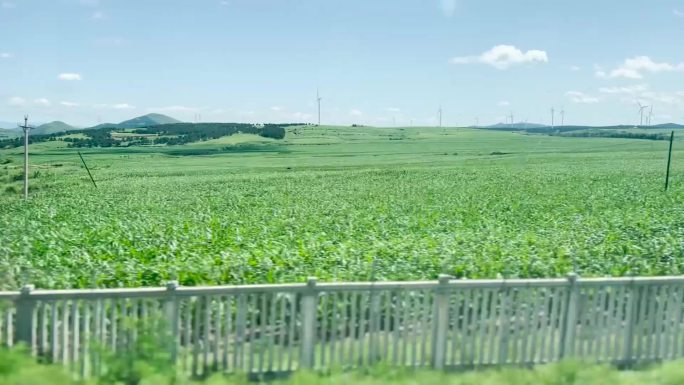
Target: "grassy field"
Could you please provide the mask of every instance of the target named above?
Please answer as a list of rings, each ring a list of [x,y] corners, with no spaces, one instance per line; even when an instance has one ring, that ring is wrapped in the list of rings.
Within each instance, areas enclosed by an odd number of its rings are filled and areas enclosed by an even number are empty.
[[[31,146],[33,198],[26,204],[21,199],[21,148],[0,151],[0,288],[15,288],[28,281],[44,288],[159,285],[174,277],[184,285],[300,281],[313,274],[322,280],[433,279],[441,272],[467,278],[562,276],[574,268],[583,276],[645,274],[681,274],[684,270],[684,184],[684,151],[679,140],[675,144],[671,190],[663,193],[667,141],[596,138],[570,138],[465,129],[305,127],[289,129],[284,141],[245,135],[179,146],[81,149],[99,186],[93,188],[75,150],[56,140]]]

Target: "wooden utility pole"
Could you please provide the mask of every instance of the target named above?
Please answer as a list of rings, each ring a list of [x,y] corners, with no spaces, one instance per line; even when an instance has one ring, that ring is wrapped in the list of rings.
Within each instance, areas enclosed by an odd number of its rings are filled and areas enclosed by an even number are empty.
[[[28,115],[24,115],[24,125],[18,125],[22,129],[24,133],[24,199],[28,201],[28,180],[29,176],[28,175],[29,171],[28,154],[28,148],[29,144],[28,139],[29,135],[29,131],[31,128],[28,124]]]
[[[669,145],[668,157],[666,173],[665,187],[665,191],[667,191],[669,186],[669,180],[671,161],[671,157],[673,144],[674,130],[671,133]]]

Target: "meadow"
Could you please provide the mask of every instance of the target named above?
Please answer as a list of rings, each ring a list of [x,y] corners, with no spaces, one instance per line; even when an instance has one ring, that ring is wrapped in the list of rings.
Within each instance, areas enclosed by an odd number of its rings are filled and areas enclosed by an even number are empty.
[[[339,127],[290,127],[283,141],[245,134],[178,146],[80,149],[98,184],[92,186],[75,150],[58,141],[31,145],[31,200],[21,200],[21,148],[0,151],[0,289],[16,288],[26,282],[44,288],[156,286],[175,278],[183,285],[284,282],[301,282],[309,275],[324,280],[398,280],[435,279],[440,272],[464,278],[557,277],[574,270],[583,276],[607,276],[681,274],[684,270],[684,161],[684,149],[678,139],[675,143],[670,191],[663,192],[667,142],[612,138],[575,138],[468,129]]]

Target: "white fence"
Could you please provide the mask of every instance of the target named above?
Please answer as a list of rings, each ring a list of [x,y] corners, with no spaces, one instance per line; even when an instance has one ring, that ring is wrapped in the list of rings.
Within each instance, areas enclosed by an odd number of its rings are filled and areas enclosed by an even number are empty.
[[[580,279],[571,274],[567,279],[492,280],[453,280],[442,276],[439,281],[409,282],[318,283],[312,278],[305,284],[206,287],[179,287],[172,282],[164,288],[75,290],[34,290],[27,286],[20,292],[0,292],[0,343],[10,345],[20,342],[29,344],[33,354],[47,361],[63,363],[87,377],[101,369],[101,349],[122,350],[137,338],[141,325],[158,323],[173,335],[169,350],[180,369],[191,375],[200,376],[215,371],[261,373],[289,372],[301,368],[357,367],[382,362],[393,365],[442,369],[496,365],[535,365],[573,356],[597,362],[608,362],[621,365],[673,359],[683,355],[684,331],[684,277]]]

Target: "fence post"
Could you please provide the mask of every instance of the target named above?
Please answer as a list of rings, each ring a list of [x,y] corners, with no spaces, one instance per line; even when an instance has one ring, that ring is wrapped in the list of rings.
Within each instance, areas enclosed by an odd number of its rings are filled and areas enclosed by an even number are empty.
[[[312,369],[314,366],[315,338],[316,328],[317,306],[317,297],[318,293],[316,288],[317,280],[315,277],[309,277],[306,284],[307,288],[302,297],[301,302],[302,319],[301,342],[301,368]]]
[[[634,279],[633,277],[629,285],[629,299],[627,304],[627,308],[625,312],[626,318],[625,341],[624,339],[625,348],[624,365],[631,367],[633,350],[633,331],[635,326],[639,301],[640,298],[639,293],[640,293],[639,288],[634,285]]]
[[[559,352],[559,358],[563,359],[568,356],[574,354],[575,334],[577,319],[579,295],[579,288],[577,282],[578,277],[576,273],[571,273],[567,275],[568,283],[569,281],[568,296],[568,300],[566,304],[565,319],[562,324]]]
[[[34,285],[24,285],[21,289],[19,297],[16,302],[16,332],[14,338],[15,343],[23,343],[34,353],[35,332],[34,315],[34,309],[36,304],[35,300],[31,297],[31,293],[34,289]]]
[[[385,357],[380,357],[378,346],[378,342],[380,331],[381,313],[382,313],[380,297],[374,286],[370,290],[369,296],[370,296],[369,302],[370,306],[369,313],[369,326],[368,330],[369,336],[369,349],[368,362],[372,364],[384,358]],[[328,315],[324,313],[324,318]]]
[[[434,310],[433,348],[433,358],[432,365],[434,369],[443,370],[446,363],[447,337],[449,324],[449,306],[450,295],[448,287],[449,282],[452,277],[444,274],[440,274],[438,280],[438,286],[435,293]]]
[[[172,363],[175,363],[177,359],[177,352],[179,344],[179,340],[180,332],[179,327],[180,323],[179,314],[179,306],[178,299],[176,295],[176,291],[179,286],[177,281],[169,281],[166,285],[166,296],[164,306],[164,310],[166,318],[169,322],[168,329],[170,333],[169,337],[172,341],[170,356]]]

